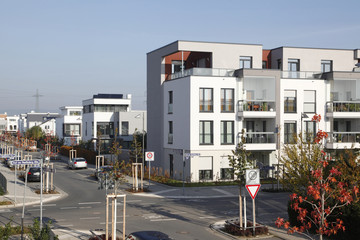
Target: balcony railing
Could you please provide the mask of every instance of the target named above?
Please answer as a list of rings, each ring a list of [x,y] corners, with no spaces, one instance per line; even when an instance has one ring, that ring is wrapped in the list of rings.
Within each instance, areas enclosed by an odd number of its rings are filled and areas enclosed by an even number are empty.
[[[275,101],[261,100],[242,100],[238,101],[238,111],[271,111],[271,112],[276,110],[275,105],[276,107]]]
[[[234,75],[235,70],[233,69],[224,69],[204,68],[190,68],[192,69],[187,69],[182,72],[182,71],[174,73],[170,75],[170,79],[174,79],[189,76],[209,76],[228,77],[233,77]]]
[[[262,144],[271,143],[275,143],[275,133],[273,132],[248,132],[246,133],[245,134],[245,143],[250,144],[259,144],[264,143]]]
[[[360,143],[360,132],[329,132],[328,134],[329,136],[328,141],[334,143],[356,143],[354,142]]]
[[[331,102],[327,102],[326,105],[327,112],[360,112],[360,101],[329,101]]]
[[[321,75],[321,73],[319,72],[314,72],[296,71],[282,71],[281,76],[282,74],[282,78],[299,79],[319,79]]]

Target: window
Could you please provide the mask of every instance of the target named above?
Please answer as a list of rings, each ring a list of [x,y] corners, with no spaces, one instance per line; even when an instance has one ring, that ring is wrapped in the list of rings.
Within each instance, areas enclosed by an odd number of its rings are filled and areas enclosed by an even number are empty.
[[[321,60],[321,72],[331,72],[332,70],[332,61],[330,60]]]
[[[221,171],[220,174],[220,178],[224,180],[233,179],[234,179],[234,173],[233,168],[221,168],[220,171]]]
[[[296,90],[285,90],[284,93],[284,112],[287,113],[296,113]]]
[[[277,61],[277,69],[280,69],[281,71],[282,67],[282,61],[283,60],[279,59]]]
[[[296,134],[296,121],[294,122],[285,122],[284,125],[284,143],[287,144],[294,144],[295,142],[295,138],[294,138]]]
[[[63,132],[64,137],[76,136],[80,136],[80,124],[64,124],[63,130],[64,128],[64,134]]]
[[[174,177],[173,175],[174,171],[173,170],[174,166],[173,168],[174,164],[174,158],[172,154],[169,154],[169,159],[170,163],[169,161],[170,169],[169,168],[170,172],[170,177],[173,178]]]
[[[173,91],[169,91],[168,94],[169,99],[168,100],[168,113],[171,114],[173,113]]]
[[[221,121],[221,144],[223,145],[230,144],[234,144],[234,122],[232,121]]]
[[[262,61],[262,67],[263,69],[267,69],[267,61]]]
[[[306,113],[315,113],[316,111],[316,91],[314,90],[304,90],[304,107],[303,111]]]
[[[200,127],[199,131],[200,145],[204,145],[208,144],[209,145],[213,144],[213,122],[211,121],[200,121]]]
[[[315,138],[316,134],[316,122],[312,121],[306,121],[304,122],[305,126],[305,140],[308,142],[313,142]]]
[[[240,56],[240,69],[245,68],[252,68],[252,57],[248,56]]]
[[[168,144],[172,144],[173,142],[173,121],[169,121],[168,124],[169,129],[168,130]]]
[[[81,115],[81,111],[70,111],[69,115],[72,116],[80,116]]]
[[[106,136],[113,137],[114,135],[114,123],[112,122],[98,122],[97,125],[97,134],[98,132],[100,136]]]
[[[234,112],[234,89],[221,89],[221,112]]]
[[[290,71],[295,72],[300,71],[300,60],[298,59],[288,59],[288,71]]]
[[[211,180],[213,179],[212,174],[212,170],[199,170],[199,180]]]
[[[87,129],[88,125],[87,127],[87,122],[85,122],[85,136],[87,136]]]
[[[183,69],[185,65],[185,61],[173,60],[172,63],[172,73],[176,73],[182,71],[182,67]]]
[[[200,88],[200,112],[212,112],[213,110],[213,89],[211,88]]]
[[[121,134],[124,135],[129,135],[129,123],[128,121],[124,121],[122,122],[121,123]]]

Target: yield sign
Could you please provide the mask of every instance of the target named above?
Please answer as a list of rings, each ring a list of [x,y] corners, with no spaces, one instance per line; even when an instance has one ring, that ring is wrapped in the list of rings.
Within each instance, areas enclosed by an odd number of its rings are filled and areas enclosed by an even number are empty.
[[[255,198],[259,190],[261,185],[260,184],[257,184],[253,185],[246,185],[246,188],[252,198],[252,199],[256,199]]]

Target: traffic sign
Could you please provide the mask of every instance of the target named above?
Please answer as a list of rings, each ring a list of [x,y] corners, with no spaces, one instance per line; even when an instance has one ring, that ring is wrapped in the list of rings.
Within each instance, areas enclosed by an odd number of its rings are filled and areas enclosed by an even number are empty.
[[[145,155],[145,160],[148,161],[154,161],[154,152],[146,152]]]
[[[253,185],[246,185],[246,188],[252,198],[252,199],[256,199],[255,198],[259,190],[261,185],[260,184],[257,184]]]
[[[20,161],[22,160],[18,160],[16,161],[12,161],[12,164],[16,165],[20,165],[35,164],[40,164],[40,160],[28,160]]]
[[[246,171],[246,185],[255,185],[260,184],[260,173],[259,169],[249,169],[247,170]]]

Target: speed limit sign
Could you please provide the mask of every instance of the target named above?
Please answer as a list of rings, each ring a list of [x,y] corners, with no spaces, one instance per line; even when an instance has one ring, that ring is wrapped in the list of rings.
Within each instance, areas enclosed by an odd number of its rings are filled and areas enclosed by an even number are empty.
[[[154,161],[154,152],[146,152],[145,155],[145,160],[148,161]]]

